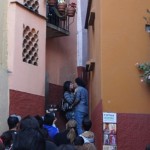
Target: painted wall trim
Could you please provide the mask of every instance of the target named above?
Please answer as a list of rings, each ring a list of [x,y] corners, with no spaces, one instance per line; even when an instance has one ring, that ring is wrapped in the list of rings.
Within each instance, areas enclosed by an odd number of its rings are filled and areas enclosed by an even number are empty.
[[[12,2],[11,3],[11,4],[15,4],[30,12],[39,17],[42,19],[47,20],[47,18],[46,17],[35,12],[29,9],[20,3],[16,1]]]

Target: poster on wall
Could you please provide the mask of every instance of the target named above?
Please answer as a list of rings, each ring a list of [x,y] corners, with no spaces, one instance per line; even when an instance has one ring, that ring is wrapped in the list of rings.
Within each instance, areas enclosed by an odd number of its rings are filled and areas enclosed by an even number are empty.
[[[117,121],[117,114],[115,113],[108,113],[104,112],[103,115],[103,122],[110,123],[116,123]]]
[[[103,145],[103,150],[117,150],[116,146],[111,146]]]
[[[104,111],[103,116],[103,150],[117,150],[117,142],[116,137],[117,133],[116,135],[117,131],[117,114],[115,113],[105,113]]]

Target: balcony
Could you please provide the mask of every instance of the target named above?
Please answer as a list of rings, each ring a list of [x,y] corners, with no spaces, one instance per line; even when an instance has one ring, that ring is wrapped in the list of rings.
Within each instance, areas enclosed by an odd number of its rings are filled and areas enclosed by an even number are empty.
[[[59,12],[56,7],[52,6],[51,7],[48,3],[47,6],[47,39],[48,37],[51,38],[63,36],[68,36],[69,34],[69,18],[68,16],[64,14]]]

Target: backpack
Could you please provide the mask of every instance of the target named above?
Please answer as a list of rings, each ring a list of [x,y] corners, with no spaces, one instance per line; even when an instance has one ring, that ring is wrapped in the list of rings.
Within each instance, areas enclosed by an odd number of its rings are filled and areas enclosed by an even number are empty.
[[[72,105],[71,105],[63,98],[62,97],[61,104],[61,110],[64,112],[71,111],[72,109]]]

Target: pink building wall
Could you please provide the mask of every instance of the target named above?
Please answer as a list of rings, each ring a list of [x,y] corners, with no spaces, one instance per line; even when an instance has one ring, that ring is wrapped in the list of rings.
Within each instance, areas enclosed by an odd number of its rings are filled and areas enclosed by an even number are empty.
[[[58,85],[63,85],[63,82],[67,80],[71,80],[73,81],[77,74],[77,52],[77,37],[76,20],[76,16],[74,22],[74,23],[70,25],[70,35],[65,37],[49,38],[47,38],[47,42],[46,47],[47,47],[46,54],[46,71],[48,72],[49,76],[49,83],[57,84]]]
[[[44,87],[45,77],[45,52],[46,26],[46,21],[43,17],[42,19],[34,14],[30,12],[16,4],[11,4],[10,2],[9,16],[10,14],[12,19],[8,20],[9,47],[8,45],[8,64],[10,73],[9,76],[10,89],[19,90],[19,91],[28,92],[34,94],[41,95],[43,96],[45,91]],[[39,48],[38,55],[39,59],[38,62],[38,66],[36,66],[26,63],[22,61],[22,51],[23,36],[22,38],[23,32],[23,25],[30,26],[28,27],[35,28],[38,32],[39,30],[39,38],[38,36],[39,41],[38,44]]]
[[[36,14],[24,8],[23,4],[23,0],[17,1],[10,1],[9,5],[8,26],[8,42],[9,40],[8,49],[8,66],[9,78],[10,100],[10,114],[15,113],[19,114],[24,116],[28,114],[35,115],[36,113],[40,114],[44,114],[45,104],[45,76],[46,76],[45,72],[47,72],[49,77],[48,81],[52,86],[52,84],[59,88],[56,100],[49,99],[49,102],[56,101],[58,104],[62,94],[62,86],[64,81],[69,80],[74,81],[77,75],[77,52],[76,54],[77,45],[76,47],[77,42],[76,38],[77,33],[76,24],[76,18],[70,18],[70,35],[66,37],[50,38],[46,38],[46,20],[45,16],[46,12],[46,1],[42,0],[38,1],[39,3],[39,12],[40,13]],[[38,31],[38,40],[39,38],[38,45],[38,65],[36,66],[23,62],[22,58],[23,44],[23,26],[29,26],[31,29],[34,28]],[[54,93],[50,93],[50,97],[54,97]],[[17,103],[17,108],[15,107]]]
[[[8,22],[8,66],[9,78],[10,100],[10,114],[15,113],[19,114],[23,116],[30,114],[32,115],[39,114],[43,114],[44,112],[45,96],[45,61],[46,39],[46,20],[45,16],[46,12],[46,1],[44,0],[40,0],[39,3],[39,12],[35,13],[23,6],[23,1],[13,1],[9,3]],[[38,58],[38,62],[37,60],[38,65],[33,65],[26,62],[23,62],[23,39],[24,41],[23,33],[25,29],[27,26],[31,29],[35,29],[36,32],[38,37],[37,40],[38,48],[37,52]],[[34,41],[31,45],[32,46],[34,45]]]

